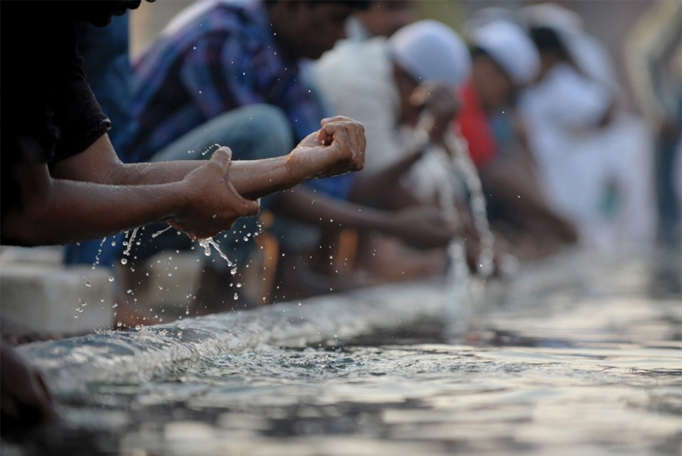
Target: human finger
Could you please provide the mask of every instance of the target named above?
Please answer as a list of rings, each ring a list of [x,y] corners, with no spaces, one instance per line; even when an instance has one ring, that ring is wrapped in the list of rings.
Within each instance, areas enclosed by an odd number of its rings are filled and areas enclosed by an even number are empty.
[[[223,146],[216,150],[212,155],[210,161],[214,162],[219,164],[224,171],[228,171],[232,157],[232,152],[230,148]]]

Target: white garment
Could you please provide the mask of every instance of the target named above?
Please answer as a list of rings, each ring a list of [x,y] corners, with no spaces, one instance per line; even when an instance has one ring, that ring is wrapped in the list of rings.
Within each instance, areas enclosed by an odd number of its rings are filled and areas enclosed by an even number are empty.
[[[606,127],[599,127],[598,123],[607,111],[611,102],[611,90],[605,85],[582,75],[566,63],[555,66],[542,81],[526,90],[520,101],[519,107],[528,128],[530,145],[538,163],[539,179],[550,205],[575,223],[585,244],[606,252],[638,245],[649,246],[653,240],[655,213],[652,178],[653,140],[643,121],[624,113],[618,113]]]
[[[414,139],[412,134],[398,125],[398,115],[400,108],[400,98],[395,82],[388,44],[384,38],[377,37],[363,42],[344,41],[338,44],[335,49],[327,53],[313,65],[313,74],[318,88],[337,114],[350,117],[364,124],[367,142],[365,160],[365,170],[378,170],[392,162],[398,161]],[[429,159],[421,160],[413,166],[407,179],[414,190],[423,198],[429,198],[436,191],[439,181],[448,177],[442,168]]]

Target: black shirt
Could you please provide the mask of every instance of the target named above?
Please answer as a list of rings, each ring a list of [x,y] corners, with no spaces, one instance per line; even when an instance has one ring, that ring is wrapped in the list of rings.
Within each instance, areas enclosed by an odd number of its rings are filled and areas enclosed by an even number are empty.
[[[59,2],[10,1],[2,4],[1,44],[0,119],[2,186],[2,216],[20,203],[19,185],[11,170],[19,163],[41,162],[50,165],[82,152],[110,129],[110,121],[102,111],[85,79],[81,58],[76,51],[75,19],[67,10],[59,8]]]

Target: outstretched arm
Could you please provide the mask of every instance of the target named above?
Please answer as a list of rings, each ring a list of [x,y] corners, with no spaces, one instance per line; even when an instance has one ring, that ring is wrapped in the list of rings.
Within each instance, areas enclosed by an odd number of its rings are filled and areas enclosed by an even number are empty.
[[[279,200],[275,212],[305,223],[331,229],[352,228],[362,232],[377,231],[395,236],[409,244],[419,248],[430,248],[444,246],[458,233],[460,226],[447,223],[437,209],[417,206],[397,211],[383,211],[328,197],[302,187],[298,187],[284,193]]]
[[[269,160],[231,163],[231,151],[226,148],[219,149],[209,161],[124,165],[118,159],[107,137],[102,137],[84,152],[57,164],[51,175],[46,164],[19,165],[14,171],[22,190],[22,203],[2,219],[2,240],[21,245],[58,244],[99,237],[153,222],[164,220],[195,239],[209,237],[224,229],[229,229],[238,217],[256,215],[259,205],[252,200],[264,195],[293,186],[304,180],[360,169],[364,163],[364,131],[361,124],[346,118],[323,119],[321,129],[307,138],[287,156]]]
[[[339,116],[321,120],[321,130],[306,137],[289,155],[261,160],[233,161],[230,167],[230,181],[240,195],[251,200],[292,187],[297,184],[318,177],[325,177],[361,169],[364,164],[365,138],[363,125],[346,117]],[[88,150],[71,158],[58,163],[54,168],[53,176],[67,179],[117,185],[148,185],[165,184],[180,181],[189,173],[202,165],[204,161],[185,160],[181,161],[125,164],[119,160],[106,134],[96,141]]]

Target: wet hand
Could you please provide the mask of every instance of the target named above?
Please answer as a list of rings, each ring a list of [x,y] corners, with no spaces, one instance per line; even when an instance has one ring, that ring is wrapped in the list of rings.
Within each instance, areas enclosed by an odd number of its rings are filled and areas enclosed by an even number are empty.
[[[461,104],[452,89],[448,86],[441,83],[433,82],[427,82],[418,86],[411,95],[409,100],[412,105],[422,110],[422,120],[419,127],[425,129],[433,143],[440,143],[443,141],[443,135],[448,131],[448,127],[453,120],[460,108]]]
[[[193,239],[204,239],[213,236],[219,232],[230,228],[239,217],[255,216],[259,210],[259,203],[242,197],[230,182],[229,177],[229,170],[231,159],[231,150],[226,147],[221,147],[212,155],[211,159],[202,166],[189,173],[182,181],[183,189],[186,194],[183,210],[175,217],[168,222],[172,227],[184,232]]]
[[[341,116],[321,120],[322,129],[309,135],[291,152],[288,163],[295,175],[300,175],[305,179],[327,177],[360,170],[364,167],[364,156],[366,144],[364,126],[360,123],[349,118]]]

